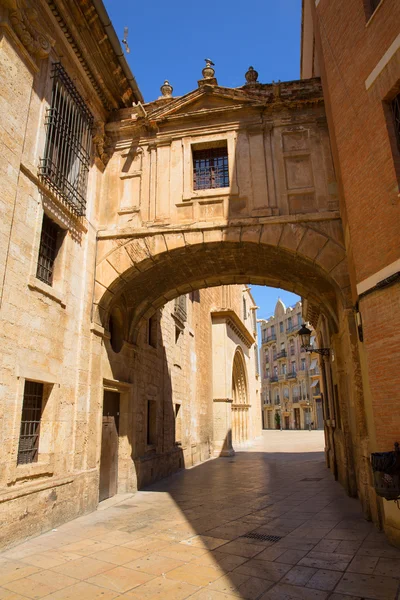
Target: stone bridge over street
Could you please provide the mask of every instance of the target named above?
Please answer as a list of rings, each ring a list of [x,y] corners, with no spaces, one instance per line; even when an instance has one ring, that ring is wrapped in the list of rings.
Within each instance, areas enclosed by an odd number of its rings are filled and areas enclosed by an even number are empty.
[[[135,329],[142,319],[174,297],[202,287],[241,282],[270,285],[289,289],[308,299],[318,315],[321,310],[330,318],[333,329],[338,329],[338,310],[349,305],[349,282],[341,221],[339,216],[337,191],[321,87],[319,79],[264,85],[253,81],[249,70],[247,85],[233,89],[218,86],[216,79],[207,72],[196,90],[182,97],[172,98],[169,85],[162,86],[163,96],[149,104],[121,110],[107,127],[108,143],[114,154],[107,170],[102,202],[105,227],[99,232],[95,300],[98,324],[106,327],[111,308],[120,303],[129,314],[129,341],[135,340]],[[224,170],[224,181],[200,181],[196,165],[210,166],[206,155],[217,151],[213,173],[220,167]]]
[[[94,305],[94,327],[105,339],[108,360],[103,376],[118,379],[131,359],[116,359],[109,345],[110,318],[137,358],[136,368],[141,369],[137,341],[142,326],[169,300],[201,288],[238,283],[269,285],[291,290],[304,298],[304,315],[317,329],[319,346],[332,348],[331,358],[324,357],[323,393],[325,400],[326,456],[328,465],[350,494],[360,496],[368,515],[368,450],[357,342],[343,229],[339,213],[339,202],[320,79],[260,85],[253,69],[248,69],[245,86],[233,89],[218,86],[212,67],[207,65],[197,89],[181,97],[172,98],[172,88],[167,82],[161,87],[162,96],[152,103],[121,109],[106,126],[105,150],[111,157],[101,192]],[[354,463],[362,466],[355,472]],[[358,430],[351,433],[355,422]]]

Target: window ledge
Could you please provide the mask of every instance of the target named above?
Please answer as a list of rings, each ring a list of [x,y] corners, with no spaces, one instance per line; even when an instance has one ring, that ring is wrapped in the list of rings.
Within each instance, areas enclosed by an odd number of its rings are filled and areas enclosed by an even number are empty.
[[[31,276],[29,279],[28,285],[29,289],[40,292],[45,295],[59,304],[65,309],[66,305],[64,294],[55,289],[41,281],[35,277]]]
[[[192,190],[188,195],[183,197],[184,202],[196,200],[207,200],[205,199],[213,200],[213,199],[217,200],[224,196],[229,196],[238,195],[238,190],[234,189],[234,186],[230,186],[226,187],[218,188],[214,188],[199,190]]]

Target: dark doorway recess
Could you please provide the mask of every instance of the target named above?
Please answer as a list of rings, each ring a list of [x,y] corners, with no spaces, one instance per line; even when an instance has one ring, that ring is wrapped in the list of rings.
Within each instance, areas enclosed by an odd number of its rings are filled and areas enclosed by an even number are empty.
[[[113,496],[117,493],[118,483],[118,456],[119,434],[119,423],[120,397],[119,393],[105,390],[104,392],[101,453],[100,466],[99,502]]]

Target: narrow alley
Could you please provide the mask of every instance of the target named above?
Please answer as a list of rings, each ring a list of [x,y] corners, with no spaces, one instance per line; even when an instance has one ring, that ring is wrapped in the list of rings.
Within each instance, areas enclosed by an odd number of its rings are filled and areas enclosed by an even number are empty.
[[[101,503],[98,510],[0,554],[0,600],[42,599],[51,600],[83,600],[124,598],[134,600],[236,600],[240,598],[250,600],[330,599],[335,600],[398,600],[400,584],[400,552],[388,544],[383,534],[363,518],[358,500],[348,498],[325,466],[323,450],[324,438],[321,431],[264,431],[261,441],[236,453],[234,457],[211,460],[192,469],[180,472],[135,495],[118,496]]]

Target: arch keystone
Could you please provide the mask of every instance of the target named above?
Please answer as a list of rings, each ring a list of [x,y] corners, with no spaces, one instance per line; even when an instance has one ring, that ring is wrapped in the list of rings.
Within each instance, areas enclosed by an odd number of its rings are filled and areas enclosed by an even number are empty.
[[[306,231],[304,226],[292,223],[287,223],[284,227],[281,238],[279,243],[279,247],[285,248],[292,251],[296,252],[301,242]]]
[[[279,241],[282,235],[283,227],[281,224],[264,224],[262,230],[260,239],[260,243],[269,245],[274,246],[278,246]]]
[[[242,229],[241,240],[242,242],[246,242],[259,243],[261,234],[262,226],[250,226],[248,227],[243,227]]]
[[[183,233],[167,233],[169,234],[165,234],[165,240],[167,247],[168,251],[170,252],[175,249],[184,247],[185,245],[185,238]]]

